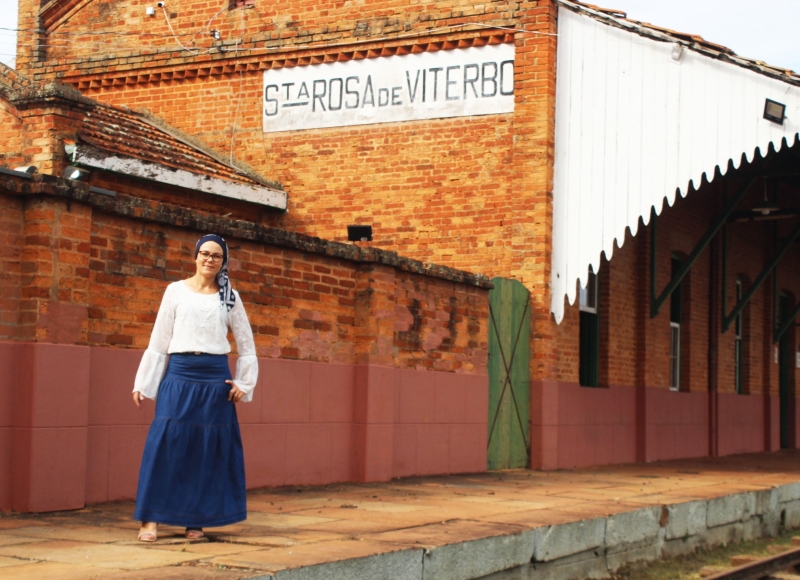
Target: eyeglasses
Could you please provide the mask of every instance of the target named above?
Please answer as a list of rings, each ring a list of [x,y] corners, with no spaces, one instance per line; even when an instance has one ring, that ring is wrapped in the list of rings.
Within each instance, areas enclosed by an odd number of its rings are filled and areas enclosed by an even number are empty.
[[[203,261],[211,260],[213,262],[219,262],[223,260],[223,254],[212,254],[206,251],[200,251],[198,254],[199,258]]]

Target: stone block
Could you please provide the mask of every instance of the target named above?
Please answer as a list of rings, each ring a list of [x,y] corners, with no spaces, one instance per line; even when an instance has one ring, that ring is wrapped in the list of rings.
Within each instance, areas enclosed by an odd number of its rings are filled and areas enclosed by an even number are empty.
[[[649,507],[634,511],[620,513],[609,517],[606,523],[605,544],[610,550],[617,546],[643,542],[652,542],[659,535],[661,512],[661,507]]]
[[[369,556],[279,571],[272,574],[258,577],[259,579],[280,580],[373,580],[377,578],[391,578],[395,580],[419,580],[423,574],[423,549],[409,549]]]
[[[633,544],[620,545],[615,548],[607,549],[606,558],[607,566],[610,571],[616,570],[627,563],[645,560],[650,561],[657,559],[661,556],[665,533],[664,528],[660,528],[655,536]]]
[[[597,518],[590,520],[586,520],[551,526],[534,530],[538,534],[533,558],[535,562],[547,562],[568,556],[588,551],[603,546],[605,537],[606,518]]]
[[[742,523],[743,541],[749,541],[760,538],[765,535],[761,519],[760,517],[753,517]]]
[[[787,502],[783,507],[783,527],[788,530],[800,528],[800,500]]]
[[[475,580],[586,580],[605,579],[610,577],[606,564],[606,559],[599,550],[592,550],[573,555],[550,562],[535,562],[509,570],[503,571],[482,577]]]
[[[692,536],[703,533],[706,529],[707,513],[707,500],[699,500],[667,506],[668,514],[668,522],[666,528],[666,540],[671,540],[682,539],[688,536]]]
[[[762,527],[762,536],[768,536],[772,537],[776,536],[780,533],[781,521],[781,512],[776,510],[777,511],[765,513],[760,516]]]
[[[469,580],[497,572],[529,564],[533,556],[537,537],[535,529],[518,534],[492,537],[442,546],[427,551],[423,560],[423,579],[434,580]]]
[[[777,511],[779,493],[777,488],[771,488],[771,489],[752,492],[754,499],[754,514],[759,515]]]
[[[528,569],[532,573],[523,579],[530,580],[583,580],[608,578],[609,574],[605,555],[599,550],[591,550],[549,562],[533,562]]]
[[[778,503],[783,503],[800,500],[800,482],[793,482],[793,483],[782,485],[777,487],[778,499]]]
[[[706,524],[709,529],[715,527],[736,522],[747,520],[754,509],[755,499],[751,493],[741,493],[710,499],[707,504],[707,515]]]
[[[710,546],[727,545],[731,543],[737,543],[742,541],[744,535],[743,524],[738,522],[707,529],[705,537],[705,543]]]
[[[705,539],[703,535],[693,535],[665,541],[662,546],[662,557],[671,557],[689,554],[694,552],[705,543]]]

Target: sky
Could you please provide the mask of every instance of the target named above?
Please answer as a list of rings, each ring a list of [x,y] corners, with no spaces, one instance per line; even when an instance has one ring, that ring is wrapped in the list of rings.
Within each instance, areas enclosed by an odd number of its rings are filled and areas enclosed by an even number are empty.
[[[724,45],[741,55],[800,72],[800,35],[797,31],[800,24],[800,0],[696,0],[589,0],[594,4],[627,12],[629,18],[647,22],[670,29],[699,35],[709,41]],[[17,0],[0,0],[0,62],[13,66],[16,38],[14,30],[17,25]]]

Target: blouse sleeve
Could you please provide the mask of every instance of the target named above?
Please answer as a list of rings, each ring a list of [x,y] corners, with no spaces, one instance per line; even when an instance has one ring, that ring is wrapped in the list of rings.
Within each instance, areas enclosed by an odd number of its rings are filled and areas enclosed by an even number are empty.
[[[249,403],[252,399],[258,376],[258,363],[252,330],[241,299],[237,293],[234,305],[230,312],[230,325],[237,345],[238,357],[236,368],[236,375],[234,381],[238,388],[245,393],[241,400]]]
[[[162,300],[153,329],[148,347],[144,354],[139,366],[134,383],[134,392],[138,391],[148,398],[155,400],[157,396],[158,390],[167,362],[167,353],[173,332],[175,316],[175,306],[172,295],[171,287],[168,287]]]

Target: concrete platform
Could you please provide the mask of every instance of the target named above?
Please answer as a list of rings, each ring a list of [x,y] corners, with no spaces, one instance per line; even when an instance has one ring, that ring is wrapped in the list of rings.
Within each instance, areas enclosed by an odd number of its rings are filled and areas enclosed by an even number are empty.
[[[257,490],[248,494],[249,519],[244,523],[208,531],[208,539],[188,543],[176,528],[162,527],[157,544],[136,542],[137,523],[131,520],[132,502],[100,504],[76,511],[34,515],[4,514],[0,517],[0,577],[10,580],[19,578],[188,579],[231,580],[239,578],[312,579],[328,580],[423,579],[448,580],[550,578],[603,578],[628,561],[689,552],[702,545],[719,544],[778,533],[779,527],[800,528],[800,452],[782,452],[549,472],[516,471],[398,480],[389,483]]]

